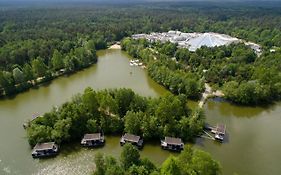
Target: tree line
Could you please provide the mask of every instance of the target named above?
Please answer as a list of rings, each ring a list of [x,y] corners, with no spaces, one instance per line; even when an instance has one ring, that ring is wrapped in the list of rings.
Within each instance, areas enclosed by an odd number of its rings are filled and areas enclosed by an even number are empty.
[[[121,134],[125,132],[142,136],[144,139],[151,140],[155,139],[158,140],[166,136],[179,137],[186,141],[192,141],[195,137],[201,133],[204,123],[204,113],[200,110],[191,111],[187,106],[186,96],[182,95],[176,96],[169,94],[156,99],[148,98],[139,96],[129,89],[120,89],[96,91],[90,88],[86,88],[83,94],[79,94],[74,96],[71,101],[66,103],[59,107],[54,109],[31,122],[27,130],[28,139],[31,146],[39,142],[43,142],[54,141],[58,143],[64,143],[76,140],[80,140],[84,134],[103,131],[106,134]]]
[[[2,60],[3,70],[0,73],[0,86],[3,90],[3,95],[11,95],[29,88],[37,84],[51,79],[64,73],[68,73],[76,71],[89,66],[90,65],[97,62],[96,48],[94,40],[81,40],[80,43],[67,41],[63,42],[47,42],[43,40],[33,41],[28,40],[17,43],[8,44],[0,48],[0,60]]]
[[[176,175],[184,175],[188,174],[207,175],[217,175],[221,174],[221,168],[220,164],[216,161],[207,153],[203,151],[196,149],[192,148],[188,145],[177,157],[173,156],[168,157],[162,164],[159,168],[152,162],[146,158],[141,158],[139,152],[135,147],[130,144],[126,144],[123,148],[119,160],[111,156],[106,156],[98,152],[95,156],[95,163],[96,167],[93,175],[113,175],[111,174],[120,175]]]
[[[49,5],[48,7],[41,6],[37,7],[13,8],[3,8],[0,12],[0,24],[1,34],[0,47],[11,41],[16,41],[32,39],[57,39],[66,40],[70,38],[74,38],[78,34],[89,36],[95,34],[104,37],[106,41],[121,40],[124,36],[129,36],[134,33],[148,33],[157,31],[162,32],[170,30],[179,30],[183,32],[215,32],[228,34],[232,36],[255,42],[269,48],[273,46],[280,47],[281,36],[280,29],[280,6],[272,4],[265,6],[259,6],[259,4],[252,4],[248,6],[243,3],[224,3],[206,2],[202,3],[198,2],[173,2],[172,4],[168,3],[162,3],[132,4],[128,5],[124,4],[116,6],[101,4],[83,4],[79,5],[75,4],[64,6],[63,5],[54,7]]]

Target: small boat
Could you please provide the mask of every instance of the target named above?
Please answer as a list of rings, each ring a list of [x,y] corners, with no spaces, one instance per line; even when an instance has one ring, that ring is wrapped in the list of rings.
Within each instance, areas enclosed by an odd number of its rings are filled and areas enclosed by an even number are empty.
[[[184,146],[184,144],[181,139],[182,138],[167,137],[166,136],[164,140],[161,140],[161,145],[162,149],[174,151],[179,151],[183,150]]]
[[[85,134],[82,140],[81,141],[81,145],[85,146],[86,147],[94,147],[103,146],[105,144],[105,140],[103,134],[101,133],[94,133],[92,134]]]
[[[120,145],[122,146],[126,144],[127,143],[131,143],[133,145],[137,146],[139,149],[143,147],[143,138],[142,140],[140,136],[137,136],[132,134],[126,133],[121,137],[120,141]]]
[[[48,142],[46,143],[37,143],[33,149],[32,153],[32,157],[35,158],[39,158],[55,156],[58,154],[59,148],[57,144],[54,143],[56,142]]]
[[[224,139],[224,135],[220,134],[215,134],[215,139],[221,141],[225,140]]]
[[[135,66],[133,65],[135,64],[130,62],[130,66]]]

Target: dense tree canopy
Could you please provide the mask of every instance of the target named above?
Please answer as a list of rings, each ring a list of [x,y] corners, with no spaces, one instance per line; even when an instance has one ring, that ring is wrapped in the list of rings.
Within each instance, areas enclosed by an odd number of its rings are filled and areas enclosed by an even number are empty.
[[[2,80],[0,82],[0,88],[3,88],[5,91],[5,95],[15,94],[13,93],[19,92],[31,86],[41,82],[46,81],[60,74],[59,70],[63,69],[64,73],[76,71],[88,66],[93,63],[97,62],[97,57],[93,40],[85,40],[81,38],[80,41],[74,41],[72,46],[68,48],[60,48],[65,46],[65,42],[37,40],[35,41],[28,40],[16,42],[12,42],[0,48],[0,60],[3,60],[3,66],[1,62],[0,69]],[[6,75],[10,75],[10,72],[12,76],[2,76],[1,74]],[[15,53],[18,55],[13,55]],[[84,43],[79,44],[80,42]],[[39,48],[37,47],[42,46]]]
[[[125,145],[122,151],[120,159],[121,164],[124,169],[127,170],[133,165],[138,165],[140,162],[140,155],[137,149],[133,145],[129,144],[125,144]]]
[[[161,167],[157,168],[152,162],[145,158],[140,158],[140,155],[137,149],[130,144],[126,144],[123,148],[120,158],[120,163],[114,158],[109,156],[105,156],[100,153],[96,154],[95,159],[96,169],[93,175],[106,175],[111,173],[121,175],[194,175],[192,174],[201,175],[217,175],[221,174],[221,169],[220,165],[217,161],[213,160],[209,154],[203,151],[191,148],[192,147],[188,145],[177,157],[171,156],[164,161]]]
[[[73,97],[72,101],[65,103],[60,107],[49,112],[31,122],[27,132],[30,145],[34,145],[39,142],[55,141],[58,143],[63,143],[75,140],[80,140],[83,135],[87,133],[97,132],[102,130],[105,134],[114,134],[126,132],[139,135],[148,140],[153,139],[158,140],[166,136],[182,137],[186,141],[191,141],[202,131],[204,122],[204,114],[200,111],[191,111],[187,106],[186,102],[187,98],[183,95],[176,96],[169,94],[157,99],[141,97],[129,89],[94,91],[90,88],[86,88],[83,94],[79,94]]]

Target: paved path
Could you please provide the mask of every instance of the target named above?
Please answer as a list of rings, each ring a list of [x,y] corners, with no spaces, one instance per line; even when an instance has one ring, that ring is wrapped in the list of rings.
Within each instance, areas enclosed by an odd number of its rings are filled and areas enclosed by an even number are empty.
[[[205,83],[205,89],[204,93],[203,93],[201,98],[199,102],[199,107],[202,108],[208,98],[208,97],[213,96],[218,97],[222,97],[225,95],[220,91],[218,90],[214,92],[213,93],[212,89],[209,84]]]

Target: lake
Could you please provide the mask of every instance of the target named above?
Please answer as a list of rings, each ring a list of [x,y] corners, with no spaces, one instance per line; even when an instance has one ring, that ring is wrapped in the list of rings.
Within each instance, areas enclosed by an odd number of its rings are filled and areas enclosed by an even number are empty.
[[[103,148],[95,149],[80,148],[79,142],[63,146],[59,155],[55,158],[39,160],[31,158],[31,149],[28,144],[25,131],[22,126],[25,121],[31,118],[34,113],[42,114],[51,110],[52,107],[59,105],[71,99],[72,96],[78,93],[82,93],[85,88],[90,86],[96,90],[107,88],[130,88],[140,95],[154,97],[158,97],[168,92],[164,88],[149,78],[146,71],[138,67],[133,67],[129,66],[129,56],[120,50],[106,50],[98,52],[99,59],[97,64],[77,73],[67,76],[59,77],[51,82],[29,90],[12,98],[0,100],[0,174],[27,175],[63,174],[74,175],[90,174],[94,168],[93,160],[96,152],[101,152],[118,157],[122,148],[119,144],[119,136],[106,136],[106,144]],[[269,107],[244,107],[232,105],[226,102],[215,100],[209,100],[204,107],[207,119],[210,124],[215,124],[219,122],[225,123],[227,127],[227,139],[226,143],[220,144],[211,140],[201,139],[197,139],[195,147],[208,151],[216,159],[221,162],[224,174],[232,174],[236,173],[240,174],[259,175],[269,174],[273,175],[281,174],[280,160],[281,154],[281,140],[277,133],[281,133],[281,103],[276,104]],[[149,158],[159,165],[172,153],[162,150],[158,141],[154,143],[146,143],[143,150],[141,152],[141,156]],[[189,102],[189,106],[196,106],[196,102]]]

